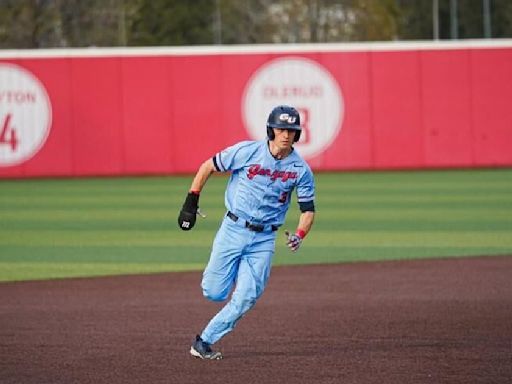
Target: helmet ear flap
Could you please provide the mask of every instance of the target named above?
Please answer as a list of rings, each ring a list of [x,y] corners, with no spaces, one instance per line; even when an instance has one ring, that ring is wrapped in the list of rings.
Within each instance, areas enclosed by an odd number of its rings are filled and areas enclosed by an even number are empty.
[[[295,133],[294,142],[298,142],[300,138],[301,134],[301,131],[303,130],[296,130]]]
[[[270,141],[274,140],[275,136],[275,134],[273,128],[271,128],[267,123],[267,136]]]

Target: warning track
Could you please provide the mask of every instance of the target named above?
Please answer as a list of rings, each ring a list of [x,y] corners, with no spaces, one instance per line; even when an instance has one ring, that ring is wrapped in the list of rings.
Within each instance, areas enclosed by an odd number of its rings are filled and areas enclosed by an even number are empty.
[[[266,293],[235,329],[216,346],[226,357],[221,361],[199,361],[188,355],[191,340],[221,305],[205,301],[200,290],[201,273],[175,273],[154,275],[7,283],[0,284],[0,383],[11,383],[239,383],[506,383],[512,378],[512,257],[488,257],[288,267],[274,268]]]

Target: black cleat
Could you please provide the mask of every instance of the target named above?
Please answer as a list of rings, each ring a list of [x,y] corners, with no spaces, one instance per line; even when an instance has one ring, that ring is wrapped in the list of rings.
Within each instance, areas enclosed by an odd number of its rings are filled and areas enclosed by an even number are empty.
[[[199,335],[197,335],[195,340],[190,349],[190,354],[197,358],[209,360],[219,360],[223,358],[222,354],[220,352],[216,352],[211,349],[210,344],[203,341]]]

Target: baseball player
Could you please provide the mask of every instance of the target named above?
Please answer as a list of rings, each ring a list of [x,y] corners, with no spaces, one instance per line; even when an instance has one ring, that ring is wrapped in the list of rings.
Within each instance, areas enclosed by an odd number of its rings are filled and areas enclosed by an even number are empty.
[[[212,350],[211,346],[233,329],[238,321],[256,302],[263,292],[269,278],[275,247],[276,232],[283,223],[289,207],[291,194],[295,188],[301,213],[296,231],[292,234],[285,230],[287,245],[293,252],[297,251],[313,224],[315,211],[314,200],[314,178],[310,168],[293,147],[301,136],[300,115],[294,107],[282,105],[274,108],[268,116],[267,125],[267,139],[259,141],[243,141],[225,149],[203,163],[194,178],[190,189],[179,215],[178,224],[182,230],[191,230],[195,223],[200,193],[210,175],[214,172],[232,172],[225,193],[225,204],[227,212],[215,237],[209,261],[204,271],[201,285],[205,298],[214,301],[224,301],[233,289],[230,301],[212,318],[200,335],[196,336],[190,350],[191,355],[198,358],[212,360],[222,359],[222,353]]]

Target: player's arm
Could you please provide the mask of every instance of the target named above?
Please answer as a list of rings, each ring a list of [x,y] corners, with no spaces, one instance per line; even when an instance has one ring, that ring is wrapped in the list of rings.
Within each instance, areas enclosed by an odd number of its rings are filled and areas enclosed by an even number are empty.
[[[182,230],[191,230],[195,224],[198,211],[198,205],[200,193],[212,173],[216,170],[212,159],[209,159],[201,164],[193,180],[185,201],[180,212],[178,219],[178,224]]]
[[[302,238],[304,238],[309,232],[310,231],[314,221],[315,212],[313,211],[304,211],[306,212],[302,212],[299,218],[299,222],[298,224],[297,231],[302,233],[303,234]]]
[[[315,215],[315,206],[314,202],[315,198],[315,192],[314,177],[309,166],[306,166],[306,170],[302,175],[299,180],[297,188],[297,194],[298,202],[301,213],[297,228],[294,234],[290,234],[287,230],[285,233],[287,237],[287,244],[293,252],[297,251],[303,240],[310,231],[314,221]]]
[[[303,203],[299,203],[300,208],[302,213],[299,218],[299,222],[296,230],[294,234],[291,234],[287,231],[284,232],[287,237],[287,244],[293,252],[297,251],[301,244],[303,240],[310,231],[314,221],[315,214],[314,201]]]
[[[229,172],[238,169],[244,165],[247,154],[254,150],[254,142],[244,141],[227,148],[222,151],[217,153],[211,158],[202,163],[197,172],[193,180],[188,194],[182,209],[178,218],[178,223],[181,229],[186,230],[192,229],[195,224],[198,207],[199,195],[211,174],[214,172]]]
[[[190,192],[197,192],[199,194],[203,188],[211,174],[216,171],[214,165],[213,160],[210,158],[203,163],[199,168],[193,180],[190,188]]]

